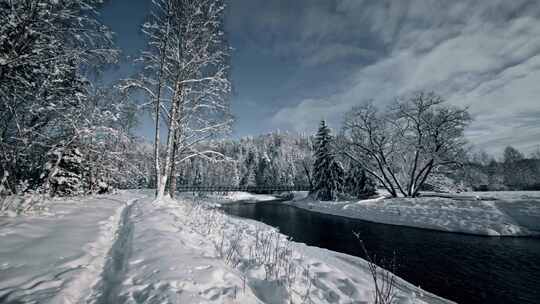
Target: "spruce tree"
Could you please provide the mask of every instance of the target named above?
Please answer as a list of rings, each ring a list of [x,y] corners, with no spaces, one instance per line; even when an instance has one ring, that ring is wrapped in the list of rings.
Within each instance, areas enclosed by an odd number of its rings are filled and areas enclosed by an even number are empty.
[[[343,191],[344,177],[344,172],[343,167],[340,162],[336,160],[332,147],[333,138],[329,129],[324,120],[323,120],[320,125],[318,132],[315,139],[314,166],[313,173],[314,189],[317,199],[325,201],[334,200],[338,199],[338,194]]]

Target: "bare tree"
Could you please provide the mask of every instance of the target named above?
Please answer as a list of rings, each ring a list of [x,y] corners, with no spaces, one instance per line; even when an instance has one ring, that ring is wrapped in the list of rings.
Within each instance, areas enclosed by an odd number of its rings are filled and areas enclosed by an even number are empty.
[[[165,194],[167,182],[169,185],[169,194],[174,195],[176,180],[176,164],[194,157],[214,158],[223,156],[212,150],[198,151],[197,144],[219,133],[228,132],[232,121],[229,111],[229,95],[231,88],[229,77],[229,64],[230,50],[223,30],[225,9],[224,0],[153,0],[155,9],[151,22],[144,24],[144,31],[149,38],[150,49],[144,53],[142,59],[146,69],[139,79],[127,81],[123,88],[140,88],[154,99],[156,126],[155,155],[156,178],[157,184],[156,196],[160,198]],[[163,160],[159,151],[159,126],[162,119],[168,128]]]
[[[467,109],[446,105],[441,97],[433,93],[418,92],[408,99],[400,98],[384,111],[380,111],[371,101],[354,108],[346,115],[343,131],[345,138],[345,155],[362,167],[395,197],[399,194],[409,197],[417,196],[422,186],[431,174],[443,168],[460,162],[465,142],[463,132],[470,120]]]

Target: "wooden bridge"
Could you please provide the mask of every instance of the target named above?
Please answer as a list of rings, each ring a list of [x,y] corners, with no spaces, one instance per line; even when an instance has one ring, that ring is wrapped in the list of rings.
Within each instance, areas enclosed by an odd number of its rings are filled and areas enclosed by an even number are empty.
[[[264,193],[279,192],[302,191],[312,191],[311,187],[307,185],[287,186],[194,186],[185,185],[177,187],[177,191],[182,192],[234,192],[239,191],[243,192]]]

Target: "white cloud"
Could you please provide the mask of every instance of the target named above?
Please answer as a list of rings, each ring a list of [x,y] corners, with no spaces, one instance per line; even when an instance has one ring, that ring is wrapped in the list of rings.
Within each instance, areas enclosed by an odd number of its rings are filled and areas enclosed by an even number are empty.
[[[450,102],[458,105],[469,106],[476,119],[467,133],[470,140],[488,150],[496,151],[509,144],[525,149],[531,149],[540,143],[540,123],[533,123],[533,119],[540,120],[540,37],[539,1],[517,1],[449,2],[433,1],[431,5],[424,1],[393,1],[386,3],[366,1],[341,0],[337,9],[364,18],[359,23],[371,23],[370,30],[385,43],[390,45],[386,55],[369,66],[360,67],[349,77],[348,86],[338,93],[318,98],[305,98],[295,105],[279,110],[271,120],[274,125],[295,130],[312,131],[317,125],[317,121],[324,118],[337,122],[346,110],[356,103],[369,99],[384,103],[396,96],[420,89],[433,90],[442,95]],[[320,54],[320,62],[324,62],[326,52],[331,55],[331,51],[323,48]],[[346,48],[337,47],[334,53],[352,54],[345,52]]]
[[[367,58],[371,58],[375,56],[373,51],[356,46],[340,43],[331,44],[322,46],[316,49],[309,55],[304,58],[303,63],[308,66],[314,66],[321,65],[349,58],[356,58],[360,57]]]

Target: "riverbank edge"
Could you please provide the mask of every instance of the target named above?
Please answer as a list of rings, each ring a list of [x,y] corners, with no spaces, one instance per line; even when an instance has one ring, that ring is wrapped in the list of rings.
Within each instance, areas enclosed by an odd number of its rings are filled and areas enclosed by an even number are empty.
[[[481,233],[473,231],[460,231],[446,229],[442,227],[434,225],[410,223],[405,224],[401,223],[396,223],[388,220],[372,219],[366,217],[358,213],[353,214],[344,212],[342,209],[330,209],[312,208],[321,202],[314,200],[308,196],[299,199],[287,200],[277,200],[272,202],[280,203],[290,206],[311,212],[339,217],[386,225],[397,226],[447,233],[489,238],[497,237],[516,238],[540,238],[540,231],[534,231],[523,227],[526,231],[526,233],[518,234],[495,234]],[[375,198],[371,198],[365,201],[382,200],[391,199],[381,196]],[[336,202],[344,205],[356,204],[363,201],[359,201],[357,202]],[[458,202],[460,199],[456,199]]]
[[[322,255],[327,256],[332,256],[338,260],[342,260],[347,263],[354,264],[365,264],[361,267],[366,268],[368,261],[361,257],[348,254],[321,247],[308,245],[304,243],[290,240],[295,249],[303,251],[308,258],[315,258]],[[445,304],[456,304],[458,303],[429,291],[424,290],[387,269],[377,266],[386,272],[392,273],[396,282],[395,288],[403,292],[413,292],[417,296],[419,300],[434,304],[436,303]],[[234,204],[246,205],[259,204],[267,204],[286,205],[295,208],[304,209],[288,203],[293,202],[283,198],[276,197],[275,199],[266,201],[262,200],[258,201],[243,201],[230,202],[218,207],[214,204],[207,205],[208,207],[218,209],[229,207]],[[262,228],[271,230],[277,228],[260,221],[253,219],[234,216],[224,212],[225,216],[229,217],[232,221],[238,225],[248,225],[252,224]],[[287,236],[277,229],[278,233]],[[328,263],[330,261],[324,261]]]

